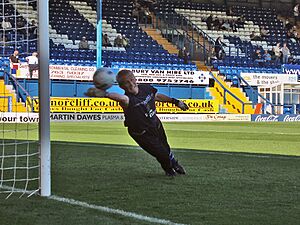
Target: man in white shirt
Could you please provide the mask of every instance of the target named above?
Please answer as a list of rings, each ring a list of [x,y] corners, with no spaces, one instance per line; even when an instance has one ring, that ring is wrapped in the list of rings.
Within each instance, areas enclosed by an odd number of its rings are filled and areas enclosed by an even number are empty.
[[[37,52],[33,52],[31,56],[26,57],[27,63],[28,61],[29,70],[30,78],[32,78],[33,72],[33,71],[38,70],[39,66],[38,65],[38,56],[37,58],[38,53]]]
[[[12,25],[11,24],[8,20],[7,22],[7,19],[3,19],[2,24],[2,28],[7,31],[12,29]]]

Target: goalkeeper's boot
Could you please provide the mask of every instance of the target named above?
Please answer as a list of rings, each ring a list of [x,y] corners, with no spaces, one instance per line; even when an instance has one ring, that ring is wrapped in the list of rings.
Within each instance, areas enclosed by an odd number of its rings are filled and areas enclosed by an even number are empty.
[[[176,173],[174,169],[172,167],[171,169],[165,170],[166,177],[167,176],[172,177],[176,176]]]
[[[177,162],[179,161],[176,161],[172,163],[173,168],[176,172],[177,173],[181,175],[185,175],[186,173],[185,168],[184,170],[183,166],[182,166]]]

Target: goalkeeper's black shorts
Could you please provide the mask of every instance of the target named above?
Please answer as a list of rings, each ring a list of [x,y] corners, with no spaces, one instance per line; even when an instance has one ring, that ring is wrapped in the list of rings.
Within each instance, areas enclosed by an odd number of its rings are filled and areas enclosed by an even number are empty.
[[[128,128],[128,132],[130,135],[136,142],[140,147],[150,154],[156,158],[161,165],[164,170],[167,171],[172,168],[170,159],[169,154],[170,156],[170,147],[168,143],[167,138],[162,124],[159,120],[159,123],[157,127],[136,132]]]

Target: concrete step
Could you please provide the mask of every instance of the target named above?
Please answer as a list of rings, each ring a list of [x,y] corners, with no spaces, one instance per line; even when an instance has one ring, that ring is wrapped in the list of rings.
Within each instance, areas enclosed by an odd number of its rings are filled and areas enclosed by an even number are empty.
[[[171,54],[178,54],[178,50],[179,51],[176,46],[175,46],[162,36],[160,32],[156,29],[152,28],[143,28],[142,26],[142,28],[148,35],[152,37],[152,39],[157,41],[158,45],[159,44],[166,50]]]

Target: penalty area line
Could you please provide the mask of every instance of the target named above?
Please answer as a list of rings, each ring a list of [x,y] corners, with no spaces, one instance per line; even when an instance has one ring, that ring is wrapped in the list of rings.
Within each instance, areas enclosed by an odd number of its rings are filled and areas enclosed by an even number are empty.
[[[96,205],[68,198],[53,195],[50,196],[45,198],[52,200],[53,200],[71,205],[79,206],[80,207],[87,208],[100,211],[106,213],[114,214],[117,215],[134,219],[152,223],[168,225],[187,225],[189,224],[185,224],[177,223],[167,220],[143,215],[132,212],[125,211],[120,209],[115,209],[103,206]],[[30,195],[26,197],[29,197],[36,194],[37,194],[38,191],[30,191],[23,189],[16,188],[4,185],[0,186],[0,192],[1,194],[1,189],[3,189],[11,191],[11,192],[8,197],[15,192],[20,193],[24,193],[19,197],[22,197],[25,193]]]
[[[107,207],[91,204],[84,202],[68,198],[61,197],[53,195],[47,198],[49,199],[69,204],[86,208],[97,210],[103,212],[122,216],[134,219],[152,223],[170,225],[188,225],[186,224],[182,224],[173,222],[168,220],[152,217],[141,215],[133,212],[129,212],[119,209],[115,209]]]

